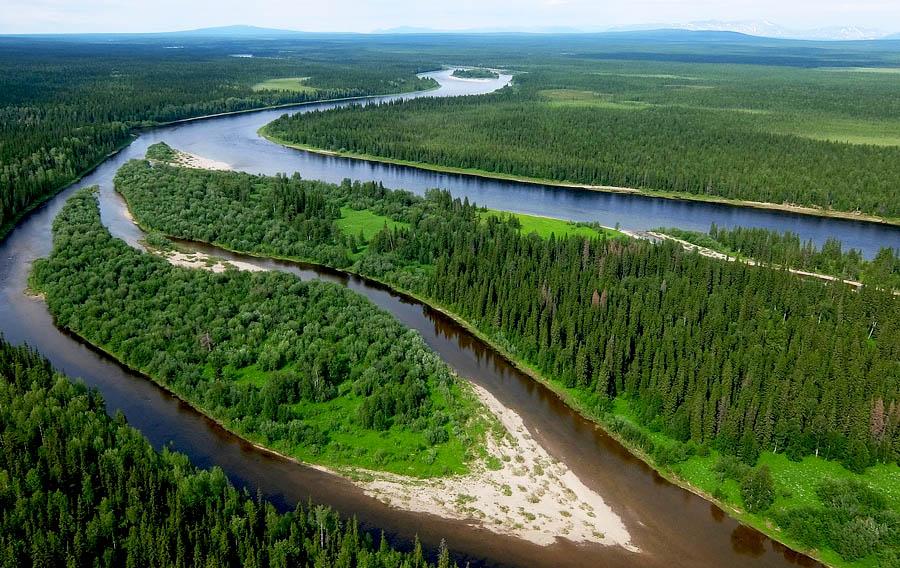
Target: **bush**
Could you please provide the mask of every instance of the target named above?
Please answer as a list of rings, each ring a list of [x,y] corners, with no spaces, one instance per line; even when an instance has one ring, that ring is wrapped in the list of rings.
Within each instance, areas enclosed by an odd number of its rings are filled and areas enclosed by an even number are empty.
[[[727,479],[732,479],[742,483],[751,468],[733,456],[729,455],[722,455],[713,466],[713,471],[717,473],[717,476],[721,482]]]
[[[877,523],[872,517],[856,517],[848,522],[841,524],[835,524],[832,531],[832,542],[835,549],[844,559],[852,561],[865,557],[874,551],[880,542],[882,534],[886,531],[886,527]]]
[[[764,511],[769,508],[774,501],[775,496],[774,483],[768,466],[761,466],[750,471],[741,482],[741,496],[748,511],[752,513],[758,513]]]

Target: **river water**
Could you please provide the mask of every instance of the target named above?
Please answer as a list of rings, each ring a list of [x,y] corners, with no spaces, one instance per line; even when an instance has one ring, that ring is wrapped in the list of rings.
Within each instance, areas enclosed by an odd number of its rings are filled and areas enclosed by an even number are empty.
[[[884,244],[897,246],[897,231],[888,227],[755,211],[733,211],[717,206],[636,198],[650,209],[641,215],[634,196],[607,195],[450,176],[312,155],[284,149],[256,137],[255,129],[286,111],[280,110],[194,121],[146,132],[129,147],[26,218],[0,246],[0,331],[13,343],[29,343],[65,372],[102,391],[110,412],[119,411],[158,448],[166,445],[187,454],[198,467],[220,466],[236,484],[257,490],[283,507],[307,500],[330,505],[346,515],[356,515],[365,528],[383,528],[394,543],[408,546],[414,535],[433,548],[444,538],[461,559],[475,566],[761,566],[812,565],[816,563],[737,523],[708,502],[669,483],[596,427],[566,406],[550,390],[533,381],[442,314],[360,278],[293,263],[249,258],[193,243],[196,250],[295,274],[304,279],[318,278],[336,282],[362,294],[412,328],[460,375],[486,388],[504,404],[520,414],[532,435],[555,457],[566,464],[620,515],[641,553],[630,553],[621,548],[563,542],[543,547],[436,516],[398,511],[371,498],[343,479],[272,456],[232,436],[149,381],[130,372],[55,327],[43,301],[24,295],[30,262],[50,252],[52,219],[77,186],[101,184],[101,214],[113,234],[134,244],[142,234],[124,215],[124,203],[112,189],[112,175],[125,160],[142,156],[147,146],[158,141],[253,172],[301,171],[305,177],[338,181],[345,177],[383,180],[386,185],[420,191],[436,185],[497,208],[575,218],[595,208],[593,220],[637,229],[661,225],[679,225],[679,220],[723,213],[744,225],[744,215],[760,223],[782,221],[782,225],[814,239],[832,234],[869,252]],[[430,95],[480,94],[503,86],[510,78],[487,82],[455,81],[447,71],[434,74],[443,86]],[[330,106],[325,103],[301,107],[303,111]],[[630,214],[644,225],[628,224]]]

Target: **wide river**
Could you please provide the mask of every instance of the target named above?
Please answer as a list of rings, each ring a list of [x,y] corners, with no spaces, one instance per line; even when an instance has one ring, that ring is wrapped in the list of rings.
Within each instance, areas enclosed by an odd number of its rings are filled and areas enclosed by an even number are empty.
[[[68,196],[78,187],[100,184],[103,221],[115,235],[135,244],[142,234],[124,215],[123,201],[112,191],[112,179],[119,166],[128,159],[142,157],[148,145],[163,140],[174,147],[227,163],[241,170],[265,173],[300,171],[305,177],[337,181],[346,178],[382,180],[387,186],[420,191],[439,186],[488,206],[641,229],[664,225],[706,230],[710,222],[790,229],[818,241],[833,235],[870,254],[882,245],[900,247],[900,230],[885,226],[703,204],[594,193],[431,173],[412,169],[321,156],[285,149],[257,137],[256,129],[287,111],[282,109],[192,121],[144,132],[134,143],[26,218],[0,246],[0,332],[13,343],[28,343],[49,358],[59,369],[102,391],[110,412],[119,411],[157,447],[167,446],[185,453],[200,467],[220,466],[236,484],[257,490],[284,507],[305,500],[327,504],[347,515],[355,515],[366,528],[383,528],[394,543],[407,546],[415,535],[434,548],[444,537],[462,561],[477,566],[644,566],[652,567],[816,565],[812,561],[735,522],[710,503],[667,482],[603,432],[562,403],[556,395],[523,374],[452,321],[429,308],[361,279],[297,264],[246,258],[196,244],[193,248],[310,278],[328,279],[364,295],[414,330],[459,374],[486,388],[503,404],[519,413],[531,433],[552,455],[569,466],[587,486],[599,493],[623,520],[640,554],[598,545],[576,545],[564,540],[546,547],[491,533],[463,522],[396,510],[370,497],[340,478],[272,456],[241,441],[151,383],[55,328],[44,301],[24,295],[31,262],[51,252],[51,222]],[[508,83],[509,76],[486,82],[458,81],[446,71],[428,74],[440,80],[441,88],[425,95],[444,96],[487,93]],[[289,112],[306,112],[336,105],[324,103],[292,108]],[[393,99],[381,96],[368,102]]]

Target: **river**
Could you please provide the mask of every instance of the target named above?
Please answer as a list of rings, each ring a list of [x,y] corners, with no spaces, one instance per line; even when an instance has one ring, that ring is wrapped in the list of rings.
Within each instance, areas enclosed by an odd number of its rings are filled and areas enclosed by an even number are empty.
[[[141,232],[124,216],[124,205],[110,185],[115,171],[126,160],[143,155],[147,146],[162,139],[174,147],[228,163],[243,170],[268,173],[300,169],[304,176],[338,181],[345,177],[384,180],[385,184],[419,191],[432,186],[448,187],[455,194],[500,208],[567,217],[566,210],[584,199],[581,215],[588,206],[647,199],[570,191],[420,172],[416,169],[383,166],[296,152],[266,142],[255,135],[257,128],[286,111],[282,109],[189,122],[145,132],[130,146],[26,218],[0,246],[0,332],[13,343],[27,342],[50,359],[62,371],[102,391],[110,412],[120,411],[158,448],[166,446],[185,453],[198,467],[220,466],[236,484],[261,493],[283,507],[309,500],[330,505],[345,515],[356,515],[366,529],[383,528],[395,544],[407,545],[416,533],[427,546],[436,547],[443,537],[463,562],[471,560],[473,566],[760,566],[815,565],[814,562],[737,523],[703,499],[670,484],[591,423],[564,405],[554,393],[527,377],[444,315],[362,279],[294,263],[249,258],[201,245],[191,245],[198,250],[294,273],[302,278],[322,278],[350,287],[422,334],[426,342],[460,375],[483,387],[521,416],[532,435],[556,458],[565,463],[589,487],[599,493],[624,522],[641,553],[597,545],[576,545],[563,540],[546,548],[486,531],[462,522],[396,510],[370,497],[344,479],[272,456],[232,436],[149,381],[130,372],[55,327],[43,301],[24,294],[31,261],[50,253],[52,221],[65,200],[79,186],[101,184],[101,214],[113,234],[134,244]],[[816,227],[869,251],[898,237],[895,228],[755,211],[727,213],[732,216],[784,221],[782,228],[798,230],[794,223]],[[443,87],[428,94],[441,96],[487,92],[505,84],[509,77],[487,82],[454,81],[447,71],[434,74]],[[653,215],[695,207],[696,217],[722,207],[650,199]],[[613,212],[598,209],[596,220],[610,225],[620,218],[602,217]],[[664,222],[646,222],[646,226],[677,224],[678,214]],[[521,198],[511,198],[499,189],[508,186]],[[324,103],[300,107],[303,111],[330,106]],[[641,228],[627,223],[622,216],[622,227]]]

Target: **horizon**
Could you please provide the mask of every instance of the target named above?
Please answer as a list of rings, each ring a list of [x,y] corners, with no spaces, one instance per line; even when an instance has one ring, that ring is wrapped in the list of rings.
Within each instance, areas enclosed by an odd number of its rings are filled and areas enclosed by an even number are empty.
[[[582,0],[522,0],[513,9],[503,0],[462,1],[453,4],[431,3],[426,6],[414,5],[408,0],[365,2],[354,0],[338,0],[328,5],[296,5],[280,0],[263,0],[251,6],[235,0],[225,0],[212,5],[207,2],[184,3],[165,0],[149,5],[121,0],[12,0],[0,16],[0,35],[151,33],[183,32],[216,27],[246,26],[312,33],[357,33],[368,34],[415,31],[449,33],[485,33],[506,31],[524,33],[587,33],[674,28],[731,31],[755,30],[782,37],[837,28],[847,28],[860,39],[873,34],[889,35],[900,32],[900,3],[877,0],[854,4],[843,0],[803,1],[783,3],[772,0],[731,2],[726,6],[707,1],[679,2],[668,0],[642,0],[624,5],[604,5]]]

